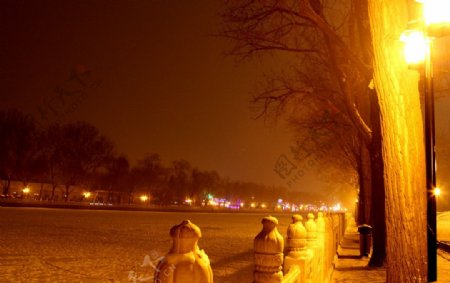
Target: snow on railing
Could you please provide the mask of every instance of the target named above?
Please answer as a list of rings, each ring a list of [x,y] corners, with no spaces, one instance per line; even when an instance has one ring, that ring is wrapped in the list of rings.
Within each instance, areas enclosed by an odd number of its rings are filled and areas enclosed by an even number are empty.
[[[309,282],[326,283],[330,282],[335,263],[338,244],[343,236],[345,229],[345,218],[344,214],[334,214],[324,217],[323,213],[319,212],[316,220],[314,220],[314,214],[308,213],[308,220],[303,224],[301,215],[294,215],[287,231],[285,257],[280,256],[280,247],[283,251],[284,243],[284,239],[278,232],[276,227],[278,220],[273,216],[264,217],[262,221],[263,227],[262,231],[256,236],[254,241],[255,253],[255,260],[254,283],[298,283]]]
[[[330,282],[337,254],[337,248],[345,230],[345,214],[332,214],[325,216],[320,211],[316,220],[312,213],[308,213],[308,220],[303,224],[301,215],[292,215],[292,222],[287,229],[286,245],[283,237],[277,230],[278,219],[272,216],[264,217],[261,222],[263,226],[262,231],[254,238],[254,257],[255,265],[253,283],[304,283],[308,282],[321,283],[326,283]],[[201,236],[200,228],[188,220],[186,220],[170,229],[172,240],[172,247],[168,254],[159,261],[154,277],[156,282],[176,282],[213,283],[213,278],[209,260],[205,252],[199,248],[197,243]]]

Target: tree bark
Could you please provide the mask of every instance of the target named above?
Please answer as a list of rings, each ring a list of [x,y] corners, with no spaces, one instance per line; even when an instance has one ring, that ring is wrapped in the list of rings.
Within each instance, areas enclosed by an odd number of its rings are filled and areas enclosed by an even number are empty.
[[[387,260],[387,282],[407,283],[412,282],[427,282],[426,196],[424,161],[423,127],[418,88],[418,74],[414,71],[410,71],[403,58],[402,45],[399,40],[401,33],[406,28],[408,17],[408,0],[393,1],[381,0],[369,0],[369,13],[374,51],[374,82],[380,104],[381,120],[382,149],[384,170],[386,210]]]
[[[385,190],[383,174],[384,170],[383,164],[381,132],[379,103],[376,94],[373,90],[369,96],[371,107],[371,122],[373,135],[372,136],[372,142],[370,146],[371,166],[371,172],[372,176],[371,181],[372,194],[371,201],[371,224],[373,228],[372,234],[373,240],[373,251],[369,262],[369,266],[376,267],[380,267],[384,265],[386,257],[386,237]]]

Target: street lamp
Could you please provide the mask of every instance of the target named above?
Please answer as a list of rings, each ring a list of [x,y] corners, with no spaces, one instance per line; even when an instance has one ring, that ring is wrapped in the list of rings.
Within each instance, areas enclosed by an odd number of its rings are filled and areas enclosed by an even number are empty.
[[[439,197],[441,194],[441,189],[438,187],[436,187],[433,192],[436,197]]]
[[[408,30],[403,33],[401,39],[405,44],[405,58],[408,63],[416,67],[420,66],[422,76],[424,83],[424,92],[425,110],[424,108],[426,168],[427,202],[427,222],[428,272],[428,281],[433,282],[437,280],[437,257],[436,214],[436,173],[435,140],[434,89],[432,59],[432,44],[433,38],[444,36],[450,34],[450,16],[448,12],[450,7],[450,1],[446,0],[415,0],[422,4],[423,9],[421,19],[416,19],[408,24]],[[411,28],[419,24],[419,28]]]

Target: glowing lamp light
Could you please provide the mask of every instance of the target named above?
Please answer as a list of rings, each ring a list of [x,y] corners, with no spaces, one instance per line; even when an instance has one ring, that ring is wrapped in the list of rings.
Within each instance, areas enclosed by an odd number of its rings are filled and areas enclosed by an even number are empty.
[[[256,203],[252,202],[250,205],[251,208],[255,208],[256,207]]]
[[[450,23],[450,13],[449,15],[450,7],[450,1],[446,0],[424,0],[420,1],[417,1],[423,3],[423,14],[426,26],[437,24],[446,24]]]
[[[441,189],[437,187],[435,189],[434,187],[433,194],[437,197],[441,195]]]
[[[29,187],[26,187],[21,191],[26,194],[30,193],[30,191],[31,191]]]
[[[91,195],[91,193],[89,192],[84,192],[83,195],[85,198],[89,198]]]
[[[146,195],[142,195],[141,194],[140,199],[142,202],[146,202],[148,200],[148,196]]]
[[[416,30],[407,30],[402,33],[400,40],[404,43],[404,53],[406,61],[408,65],[418,65],[424,62],[429,50],[428,47],[429,46],[428,41],[423,32]]]
[[[261,203],[261,208],[266,208],[267,206],[267,205],[263,203],[262,205]]]

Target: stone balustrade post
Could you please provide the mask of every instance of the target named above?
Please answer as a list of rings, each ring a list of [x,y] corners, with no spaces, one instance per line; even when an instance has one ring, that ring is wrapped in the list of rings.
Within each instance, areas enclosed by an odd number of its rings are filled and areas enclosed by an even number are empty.
[[[282,267],[283,265],[283,258],[284,240],[282,236],[278,231],[276,227],[278,223],[277,218],[270,216],[262,218],[262,222],[263,227],[261,232],[254,238],[254,260],[255,264],[254,273],[254,283],[281,283],[283,279]]]
[[[301,215],[292,215],[292,224],[288,225],[287,236],[287,253],[285,258],[284,267],[284,274],[287,274],[290,270],[292,266],[298,266],[300,270],[300,275],[297,282],[304,282],[311,281],[312,275],[312,269],[311,265],[313,256],[313,251],[306,247],[307,236],[307,232],[302,222],[303,219]]]
[[[317,243],[319,250],[319,265],[320,271],[319,276],[320,274],[319,282],[324,282],[325,276],[325,272],[327,268],[326,263],[326,252],[328,252],[326,244],[325,221],[324,217],[323,212],[318,212],[317,217],[316,223],[317,227]]]
[[[311,212],[307,214],[308,219],[305,224],[305,227],[307,231],[307,247],[314,251],[314,256],[312,262],[312,282],[316,283],[317,282],[319,283],[321,279],[322,266],[321,251],[320,245],[318,244],[317,233],[317,225],[314,219],[314,216]]]
[[[189,283],[213,283],[213,275],[209,259],[205,252],[198,247],[198,241],[201,237],[201,232],[200,228],[188,220],[185,220],[170,229],[170,235],[172,239],[172,246],[168,254],[161,259],[156,268],[154,276],[154,282],[163,283],[174,283],[178,282]]]

